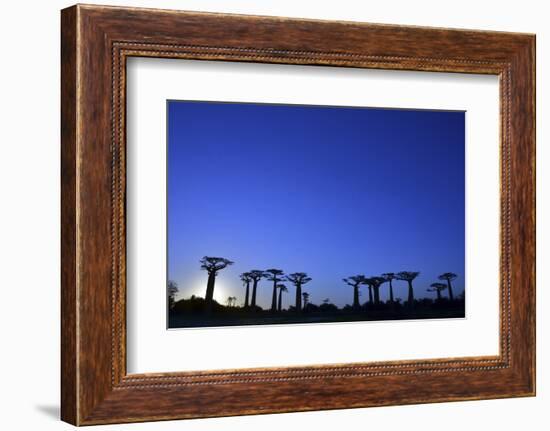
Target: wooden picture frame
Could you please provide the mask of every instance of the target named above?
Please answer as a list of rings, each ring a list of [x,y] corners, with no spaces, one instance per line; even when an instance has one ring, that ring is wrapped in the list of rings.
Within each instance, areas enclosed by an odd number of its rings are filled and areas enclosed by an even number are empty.
[[[526,396],[535,395],[535,35],[415,27],[111,7],[77,5],[62,11],[61,43],[62,55],[62,151],[62,237],[61,416],[64,421],[80,425],[360,407]],[[492,357],[470,357],[277,368],[128,375],[126,371],[125,274],[125,64],[130,56],[312,65],[401,70],[455,72],[499,75],[500,79],[501,180],[500,261],[500,355]]]

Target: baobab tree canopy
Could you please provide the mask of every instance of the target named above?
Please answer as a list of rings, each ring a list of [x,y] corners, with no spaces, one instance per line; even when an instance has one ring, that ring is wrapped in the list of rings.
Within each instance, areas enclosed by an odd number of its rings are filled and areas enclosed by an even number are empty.
[[[271,268],[273,269],[269,269],[265,270],[264,275],[270,281],[280,280],[283,278],[281,277],[284,273],[285,272],[283,270],[277,269]]]
[[[247,273],[249,277],[253,280],[257,281],[261,279],[265,275],[264,271],[260,270],[252,270]]]
[[[292,283],[296,285],[302,285],[307,283],[313,279],[306,274],[308,273],[300,272],[296,272],[298,273],[293,273],[286,276],[286,279]]]
[[[435,282],[430,285],[432,289],[428,289],[428,291],[435,291],[439,290],[439,291],[443,290],[447,288],[447,285],[442,283]]]
[[[437,297],[438,301],[442,299],[441,292],[446,289],[447,289],[447,285],[442,283],[435,282],[430,285],[431,287],[431,289],[427,289],[427,291],[432,292],[436,292]]]
[[[214,257],[204,256],[200,261],[201,265],[201,269],[205,270],[210,274],[215,274],[219,271],[234,263],[228,259],[221,257]]]
[[[367,278],[363,275],[354,275],[356,276],[352,276],[345,278],[343,278],[344,283],[345,283],[353,287],[360,285],[358,284],[363,284]]]
[[[397,279],[407,281],[412,281],[421,273],[419,272],[407,271],[404,271],[397,273]]]
[[[375,277],[369,277],[369,279],[370,283],[374,286],[379,286],[387,280],[383,277],[377,276],[373,276]]]
[[[442,274],[438,277],[440,281],[441,280],[451,280],[451,281],[457,278],[457,274],[449,272]]]
[[[243,282],[244,283],[250,283],[252,280],[251,273],[249,272],[245,272],[241,274],[240,273],[240,278]]]

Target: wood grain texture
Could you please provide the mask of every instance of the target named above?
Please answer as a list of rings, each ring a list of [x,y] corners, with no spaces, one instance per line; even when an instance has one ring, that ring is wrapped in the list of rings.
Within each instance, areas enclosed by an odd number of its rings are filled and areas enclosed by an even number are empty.
[[[535,182],[534,101],[535,39],[534,35],[230,15],[80,5],[62,10],[62,419],[75,425],[374,406],[535,395]],[[126,265],[125,258],[125,140],[126,58],[136,56],[390,69],[494,74],[500,76],[501,134],[501,305],[500,352],[498,356],[300,367],[126,375],[125,324]]]
[[[77,376],[78,372],[77,355],[77,332],[76,265],[76,214],[77,210],[76,201],[76,95],[76,64],[77,60],[76,43],[76,9],[72,8],[62,13],[61,38],[61,207],[61,253],[62,257],[61,276],[62,289],[61,294],[61,361],[62,365],[61,380],[61,417],[68,422],[77,423],[78,413]]]

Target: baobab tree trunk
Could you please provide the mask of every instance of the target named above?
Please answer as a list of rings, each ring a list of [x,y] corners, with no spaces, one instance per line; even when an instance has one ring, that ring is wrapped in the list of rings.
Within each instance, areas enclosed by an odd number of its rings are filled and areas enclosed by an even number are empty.
[[[251,300],[251,306],[254,310],[256,306],[256,294],[257,290],[258,280],[254,280],[253,283],[252,293]]]
[[[379,286],[373,286],[374,294],[374,302],[375,304],[379,304],[380,300],[379,290]]]
[[[297,312],[300,312],[302,309],[302,297],[301,284],[297,284],[296,287],[296,303],[295,307]]]
[[[212,306],[213,298],[215,283],[216,273],[214,272],[210,272],[208,276],[206,293],[205,298],[206,311],[209,312],[212,310]]]
[[[453,295],[451,282],[450,279],[447,279],[447,284],[448,288],[449,296],[450,301],[453,301],[454,299]]]
[[[248,308],[249,304],[249,289],[250,281],[246,282],[245,300],[244,304],[244,308]]]
[[[272,298],[271,311],[276,311],[277,309],[277,284],[278,280],[276,278],[274,281],[273,287]]]
[[[389,283],[389,287],[390,299],[390,303],[394,304],[394,299],[393,290],[392,281],[390,278]]]
[[[278,302],[278,306],[277,310],[280,312],[282,309],[282,289],[279,290]]]
[[[360,307],[359,296],[359,285],[355,285],[354,287],[354,291],[353,308],[359,309],[358,308]]]
[[[441,301],[442,297],[441,299],[441,293],[439,289],[436,289],[437,299],[439,301]]]
[[[373,304],[373,297],[372,286],[369,285],[368,287],[369,293],[369,303]]]
[[[413,289],[412,282],[411,280],[408,280],[408,306],[412,308],[414,303],[414,293]]]

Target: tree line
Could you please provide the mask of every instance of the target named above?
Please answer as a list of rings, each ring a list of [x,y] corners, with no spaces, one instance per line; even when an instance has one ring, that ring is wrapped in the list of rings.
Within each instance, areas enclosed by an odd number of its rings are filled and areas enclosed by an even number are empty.
[[[255,311],[258,307],[256,303],[259,284],[262,279],[270,281],[272,290],[270,312],[282,312],[282,295],[289,291],[284,281],[294,285],[295,291],[294,311],[299,312],[306,308],[309,302],[310,293],[303,291],[303,287],[313,279],[305,272],[285,274],[283,270],[276,268],[270,268],[265,270],[255,269],[241,273],[239,277],[243,284],[244,290],[244,299],[243,308]],[[368,304],[380,305],[380,290],[387,282],[390,306],[396,302],[394,297],[393,284],[395,280],[406,281],[408,289],[407,306],[411,308],[414,307],[415,299],[413,283],[420,273],[416,271],[402,271],[395,273],[389,272],[376,276],[354,275],[342,279],[345,284],[353,288],[353,299],[352,308],[357,310],[361,307],[360,300],[360,288],[364,286],[368,289]],[[234,263],[228,259],[221,257],[204,256],[200,261],[201,269],[208,273],[205,297],[205,311],[209,313],[212,309],[216,278],[221,271]],[[457,273],[447,272],[438,276],[438,280],[446,282],[435,282],[430,285],[429,292],[435,292],[439,302],[443,299],[442,293],[446,290],[450,301],[454,301],[452,281],[457,278]],[[169,306],[172,306],[177,288],[174,282],[169,282],[168,288]],[[227,306],[232,307],[236,306],[237,297],[231,295],[227,300]]]
[[[393,280],[401,280],[407,282],[408,290],[407,306],[412,307],[415,301],[413,283],[420,273],[415,271],[403,271],[396,273],[385,273],[380,276],[367,277],[363,275],[357,275],[342,279],[342,281],[353,288],[353,308],[360,308],[359,297],[359,288],[364,285],[368,287],[369,303],[380,304],[380,289],[383,284],[388,283],[389,291],[389,301],[391,305],[395,302],[393,288]],[[452,281],[458,277],[455,273],[447,272],[438,276],[438,280],[445,280],[447,284],[436,282],[432,283],[427,291],[436,293],[438,301],[442,299],[442,291],[448,289],[449,300],[453,302],[454,298],[452,287]]]

